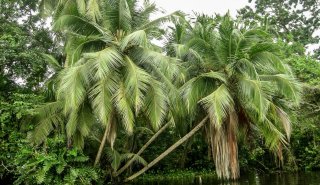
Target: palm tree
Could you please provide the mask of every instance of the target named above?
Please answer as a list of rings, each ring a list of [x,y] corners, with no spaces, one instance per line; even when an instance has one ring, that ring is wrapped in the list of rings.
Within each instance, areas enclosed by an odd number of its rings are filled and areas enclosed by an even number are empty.
[[[208,118],[208,138],[218,177],[235,179],[239,177],[239,170],[237,136],[242,132],[246,136],[253,132],[262,136],[267,147],[272,151],[282,160],[282,149],[288,145],[291,129],[289,118],[286,112],[292,106],[298,105],[300,89],[288,66],[281,61],[277,54],[279,49],[265,30],[257,29],[244,30],[232,20],[229,15],[225,15],[219,23],[212,18],[203,15],[198,17],[193,27],[186,23],[185,28],[192,28],[184,34],[184,38],[178,37],[182,42],[175,44],[172,50],[183,60],[188,61],[183,65],[189,65],[189,80],[181,88],[181,94],[186,102],[186,106],[190,114],[206,111],[206,115],[195,115],[195,120],[202,120],[193,130],[141,170],[126,179],[132,180],[153,166],[182,143],[203,126]]]
[[[158,10],[155,5],[145,1],[144,6],[140,7],[136,0],[110,0],[106,1],[92,0],[87,1],[83,0],[77,1],[63,0],[54,5],[54,29],[65,34],[65,52],[66,58],[63,71],[59,72],[56,102],[48,104],[41,117],[40,123],[33,135],[34,143],[41,143],[56,126],[64,125],[69,145],[72,143],[77,146],[83,147],[85,137],[89,135],[92,125],[96,122],[100,123],[105,129],[95,161],[95,166],[99,163],[106,141],[110,142],[112,149],[118,128],[122,127],[129,134],[133,132],[135,119],[141,114],[145,115],[149,120],[152,127],[156,130],[160,127],[166,117],[168,106],[168,100],[164,84],[176,79],[179,74],[179,68],[176,59],[164,56],[159,48],[151,43],[149,39],[161,37],[162,31],[159,26],[162,22],[167,21],[176,13],[151,21],[149,19],[150,14]]]
[[[210,128],[209,128],[211,148],[217,170],[218,177],[234,178],[239,178],[239,168],[237,156],[237,135],[240,130],[255,130],[263,136],[267,147],[276,153],[281,160],[282,154],[281,150],[287,145],[290,137],[291,127],[286,111],[290,105],[298,105],[300,97],[299,94],[299,85],[294,79],[289,68],[286,64],[282,63],[277,54],[279,48],[273,43],[272,39],[265,31],[260,29],[242,30],[231,19],[229,15],[225,15],[222,19],[216,31],[213,20],[204,16],[200,17],[190,35],[192,38],[186,45],[199,53],[203,60],[200,60],[201,66],[198,73],[183,87],[183,94],[189,105],[190,110],[196,109],[199,103],[207,112],[210,118]],[[206,91],[198,91],[204,87]]]

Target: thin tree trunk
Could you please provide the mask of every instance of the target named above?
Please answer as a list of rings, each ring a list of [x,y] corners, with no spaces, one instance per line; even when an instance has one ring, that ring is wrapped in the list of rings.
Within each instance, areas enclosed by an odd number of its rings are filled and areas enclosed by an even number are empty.
[[[113,113],[112,111],[110,118],[108,122],[108,125],[106,125],[105,131],[99,147],[99,149],[95,159],[94,166],[96,166],[100,161],[101,156],[106,142],[109,131],[109,128],[107,127],[111,126],[111,125],[113,121]]]
[[[130,181],[134,179],[149,169],[157,163],[174,150],[184,142],[190,138],[193,135],[203,126],[204,126],[208,118],[208,116],[206,116],[202,121],[187,134],[170,147],[164,152],[151,162],[142,169],[126,179],[125,178],[125,182],[126,182]]]
[[[141,155],[146,148],[156,139],[159,135],[169,127],[170,123],[169,121],[168,123],[167,123],[152,136],[145,145],[141,147],[141,148],[137,153],[137,154],[132,157],[125,165],[112,175],[115,177],[119,175],[123,172],[135,161],[136,157]]]

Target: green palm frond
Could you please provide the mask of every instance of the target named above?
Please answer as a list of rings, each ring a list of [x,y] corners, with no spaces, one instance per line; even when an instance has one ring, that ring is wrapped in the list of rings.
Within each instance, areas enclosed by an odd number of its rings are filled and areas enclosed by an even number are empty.
[[[147,161],[140,156],[136,154],[132,153],[124,153],[126,154],[122,154],[121,157],[121,161],[125,161],[129,160],[134,157],[135,158],[135,162],[139,164],[143,164],[141,165],[146,166],[148,164]]]
[[[86,17],[90,20],[94,22],[98,22],[102,19],[102,15],[101,14],[99,0],[88,0],[86,8]],[[83,10],[83,1],[81,4],[81,10]],[[78,4],[78,10],[79,8],[79,2]],[[79,0],[77,0],[78,3]]]
[[[185,57],[188,53],[189,49],[186,45],[182,44],[172,44],[173,47],[175,51],[175,55],[179,58],[181,59]]]
[[[114,117],[116,116],[114,112],[114,110],[112,110],[112,111],[108,117],[108,125],[106,125],[107,139],[109,141],[111,149],[114,149],[114,144],[117,134],[117,123],[115,118]]]
[[[275,106],[276,107],[276,111],[277,115],[278,116],[284,130],[286,134],[288,142],[289,140],[290,142],[291,131],[292,133],[292,128],[291,124],[290,119],[286,112],[279,107]]]
[[[205,77],[215,79],[217,79],[224,83],[228,82],[227,81],[226,76],[224,73],[211,71],[207,73],[204,73],[200,74],[200,77]]]
[[[121,164],[122,158],[121,159],[121,154],[117,151],[113,149],[109,148],[107,148],[106,153],[110,162],[111,162],[111,166],[115,172],[116,171],[119,169],[119,168]]]
[[[163,85],[161,84],[157,81],[152,79],[150,82],[150,87],[149,87],[145,102],[145,111],[147,116],[151,122],[152,126],[154,130],[158,130],[163,122],[166,116],[168,108],[168,101],[169,101],[165,93]]]
[[[82,53],[86,52],[90,52],[99,50],[102,48],[104,48],[105,42],[110,42],[109,38],[104,37],[100,36],[86,36],[75,34],[68,34],[68,41],[67,41],[65,46],[66,58],[65,66],[69,66],[75,64],[81,57]]]
[[[268,74],[285,73],[287,72],[286,68],[279,58],[272,53],[263,51],[265,52],[259,52],[252,55],[251,54],[251,59],[253,63],[256,67],[258,69],[264,73]]]
[[[179,60],[178,59],[166,56],[161,53],[146,49],[140,49],[136,51],[136,55],[132,58],[137,58],[137,60],[140,64],[145,65],[154,70],[156,69],[161,72],[161,78],[163,74],[169,81],[174,81],[175,78],[182,79],[184,78],[184,76],[182,68],[179,64]]]
[[[80,119],[79,117],[80,111],[79,109],[81,108],[74,108],[73,111],[72,109],[68,115],[68,120],[65,128],[66,130],[66,134],[69,139],[73,137],[71,136],[74,136],[77,131],[77,129],[78,123]]]
[[[132,45],[140,46],[144,48],[146,48],[149,44],[149,40],[148,40],[146,32],[143,30],[138,30],[134,32],[133,32],[125,37],[121,42],[120,44],[120,48],[123,52],[127,47],[130,47]]]
[[[45,60],[49,65],[51,67],[56,71],[60,71],[62,68],[62,67],[59,63],[52,55],[46,54],[42,54],[42,55]]]
[[[177,16],[181,16],[181,12],[180,11],[176,11],[170,14],[153,20],[146,23],[142,25],[137,28],[138,30],[140,29],[144,29],[148,31],[149,29],[153,29],[158,27],[165,23],[170,21],[173,17]]]
[[[31,142],[37,145],[42,143],[44,141],[54,128],[63,125],[64,123],[65,118],[63,114],[63,102],[58,101],[56,102],[48,103],[42,106],[37,110],[35,110],[39,113],[36,117],[36,120],[38,120],[38,124],[36,128],[33,132],[31,136]]]
[[[122,29],[126,31],[130,31],[131,30],[131,26],[132,20],[131,12],[128,5],[127,0],[119,0],[119,4],[118,6],[119,10],[118,15],[119,23],[118,21],[119,27],[119,29]]]
[[[125,56],[126,66],[126,70],[125,83],[126,93],[131,95],[131,100],[133,103],[135,109],[135,113],[138,114],[140,110],[140,109],[144,104],[145,95],[149,85],[152,78],[149,74],[142,69],[137,66],[128,56]]]
[[[281,145],[286,146],[288,143],[285,138],[285,137],[281,132],[269,119],[265,119],[265,121],[256,125],[260,133],[264,138],[265,144],[270,150],[274,151],[278,151],[280,146]]]
[[[58,90],[58,97],[57,95],[58,100],[62,100],[65,102],[65,106],[64,110],[66,114],[67,113],[72,110],[77,108],[84,102],[87,95],[87,86],[89,82],[89,78],[87,75],[87,70],[84,65],[77,65],[79,66],[70,67],[63,70],[60,75],[61,78]]]
[[[53,28],[54,30],[61,31],[67,30],[67,31],[76,33],[82,35],[88,36],[93,35],[101,35],[110,37],[108,32],[101,27],[95,23],[90,22],[87,20],[81,17],[74,15],[61,15],[55,22]]]
[[[117,83],[117,81],[110,77],[112,76],[110,75],[111,76],[100,80],[91,88],[89,93],[89,97],[91,101],[92,107],[95,114],[98,118],[102,124],[106,126],[108,123],[108,119],[110,116],[112,109],[112,93],[116,91]]]
[[[266,93],[264,93],[261,83],[259,80],[253,80],[246,78],[244,78],[239,81],[239,87],[241,99],[243,99],[247,107],[251,105],[253,109],[259,117],[259,120],[264,120],[267,111],[269,106],[269,104],[267,100]]]
[[[91,132],[91,128],[94,124],[96,121],[95,117],[92,113],[91,107],[87,105],[82,107],[81,108],[79,118],[78,127],[77,125],[77,130],[79,130],[81,136],[85,137],[89,136],[90,132]]]
[[[95,80],[103,79],[104,78],[111,74],[113,71],[117,72],[118,68],[124,65],[124,63],[121,55],[117,50],[112,47],[109,47],[105,49],[97,52],[83,54],[83,58],[84,58],[88,61],[87,68],[89,68],[90,72]]]
[[[270,42],[258,42],[260,43],[256,43],[251,47],[250,47],[248,51],[247,51],[250,56],[254,56],[252,55],[263,52],[273,53],[277,53],[278,52],[280,48],[275,44]]]
[[[246,59],[241,59],[232,63],[228,64],[226,68],[230,75],[240,73],[240,74],[245,76],[249,76],[249,78],[254,79],[258,79],[258,72],[256,66],[250,61]]]
[[[86,11],[86,0],[76,0],[77,8],[80,15],[85,15]]]
[[[126,91],[125,86],[123,82],[119,82],[117,90],[114,95],[113,100],[113,101],[118,113],[121,115],[122,122],[124,127],[126,131],[130,134],[133,132],[134,120],[134,114],[132,110],[132,106],[130,105],[130,101],[128,97],[126,97],[130,95],[126,93]]]
[[[179,91],[185,102],[186,107],[189,113],[190,113],[194,112],[198,104],[198,101],[202,98],[208,95],[212,91],[214,90],[215,86],[212,86],[213,83],[208,82],[205,78],[202,78],[196,77],[191,79],[182,86]]]
[[[261,80],[267,80],[276,85],[277,91],[278,92],[284,97],[288,100],[292,101],[296,105],[298,105],[299,104],[301,95],[300,94],[301,90],[301,86],[294,78],[284,74],[277,74],[275,75],[260,75]]]
[[[40,14],[44,17],[46,17],[52,15],[53,12],[55,8],[55,6],[57,2],[57,0],[42,0],[40,3],[39,7],[40,11]]]
[[[234,109],[234,103],[232,97],[229,92],[227,88],[223,83],[222,85],[209,95],[201,99],[199,102],[204,106],[208,113],[212,124],[214,124],[216,128],[219,128],[227,117],[229,112],[233,111]]]

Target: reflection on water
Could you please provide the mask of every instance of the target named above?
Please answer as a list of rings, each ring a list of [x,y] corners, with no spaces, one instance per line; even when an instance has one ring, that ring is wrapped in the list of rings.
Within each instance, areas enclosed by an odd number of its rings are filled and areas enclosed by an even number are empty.
[[[154,181],[141,181],[134,183],[141,185],[320,185],[320,172],[301,172],[299,173],[285,173],[263,174],[252,173],[248,174],[243,174],[239,180],[235,181],[220,181],[211,176],[194,176],[186,178],[173,178]]]

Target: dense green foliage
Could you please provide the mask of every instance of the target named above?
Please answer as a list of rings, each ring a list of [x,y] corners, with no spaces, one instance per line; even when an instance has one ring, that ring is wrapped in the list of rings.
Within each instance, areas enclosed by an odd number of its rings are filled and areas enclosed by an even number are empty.
[[[305,55],[307,44],[319,43],[319,37],[313,34],[319,26],[319,4],[315,1],[281,0],[255,0],[256,10],[246,7],[238,11],[240,18],[235,21],[228,15],[211,16],[196,14],[191,19],[179,12],[150,21],[150,15],[160,10],[150,1],[141,2],[134,0],[61,0],[57,1],[1,0],[0,10],[0,181],[17,184],[101,184],[122,181],[144,167],[186,135],[191,134],[187,141],[179,145],[162,160],[157,161],[149,173],[141,178],[145,182],[159,178],[159,174],[170,173],[169,178],[189,176],[192,182],[198,174],[226,178],[237,178],[240,171],[256,170],[262,172],[302,170],[320,170],[320,65],[316,51],[314,56]],[[161,127],[166,128],[146,146],[147,141],[158,132]],[[163,47],[156,46],[152,40],[166,40]],[[191,133],[201,120],[205,121],[198,132]],[[52,30],[43,26],[52,18]],[[313,15],[306,17],[306,11]]]
[[[89,158],[75,148],[70,150],[66,148],[65,139],[57,137],[48,139],[45,148],[38,149],[34,149],[30,147],[25,147],[15,156],[14,163],[17,167],[15,172],[18,176],[18,177],[14,184],[34,184],[35,182],[39,184],[91,184],[99,180],[98,172],[92,167],[89,162]],[[27,146],[29,145],[26,143],[21,143]]]
[[[320,8],[320,4],[318,0],[310,0],[306,1],[300,0],[256,0],[254,3],[255,10],[248,6],[239,10],[239,16],[244,20],[247,25],[261,24],[261,23],[268,27],[277,36],[284,40],[288,43],[293,42],[293,45],[301,46],[305,46],[311,44],[319,44],[319,37],[316,33],[320,25],[320,16],[319,12]],[[301,48],[292,52],[300,52],[302,55],[304,49],[300,47]],[[315,57],[319,57],[317,52]],[[252,3],[252,0],[248,1]]]

